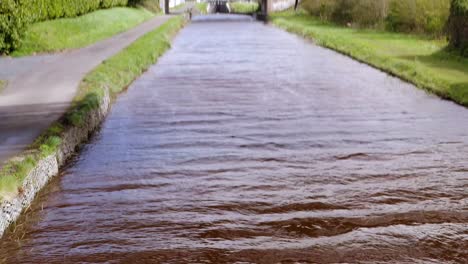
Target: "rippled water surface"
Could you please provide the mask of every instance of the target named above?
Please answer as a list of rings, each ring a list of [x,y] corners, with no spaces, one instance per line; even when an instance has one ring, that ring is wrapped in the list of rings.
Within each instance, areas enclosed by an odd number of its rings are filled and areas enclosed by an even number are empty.
[[[383,73],[270,26],[237,17],[210,16],[198,18],[184,29],[175,40],[171,50],[120,97],[103,127],[60,178],[55,179],[17,226],[0,243],[0,258],[9,263],[65,263],[78,262],[139,263],[377,263],[467,263],[468,253],[468,111],[449,102],[440,100]]]

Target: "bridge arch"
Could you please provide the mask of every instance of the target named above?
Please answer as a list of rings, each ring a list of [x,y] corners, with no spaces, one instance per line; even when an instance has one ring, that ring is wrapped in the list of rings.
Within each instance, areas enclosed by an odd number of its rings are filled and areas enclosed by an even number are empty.
[[[295,0],[258,0],[258,1],[260,5],[260,15],[265,17],[271,12],[277,11],[281,11],[287,9],[295,5]],[[170,1],[174,1],[172,0],[161,0],[163,1],[163,3],[162,7],[165,14],[169,14],[170,12]],[[203,1],[210,2],[229,2],[232,0],[205,0]]]

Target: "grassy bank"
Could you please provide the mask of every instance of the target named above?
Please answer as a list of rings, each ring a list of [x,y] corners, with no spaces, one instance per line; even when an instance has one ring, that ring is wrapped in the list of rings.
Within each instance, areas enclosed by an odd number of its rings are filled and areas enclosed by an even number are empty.
[[[68,18],[53,20],[32,24],[26,31],[20,48],[12,53],[12,56],[23,56],[38,53],[51,52],[83,47],[125,31],[151,18],[154,14],[142,8],[123,8],[116,8],[100,10],[81,16],[74,18]]]
[[[253,13],[257,11],[259,7],[259,4],[255,2],[249,2],[251,3],[245,2],[233,2],[231,3],[230,4],[232,13],[247,14]]]
[[[371,30],[361,30],[338,26],[327,22],[323,22],[312,16],[300,12],[296,14],[289,11],[272,15],[271,19],[272,23],[286,30],[311,39],[319,45],[335,50],[406,80],[422,88],[463,105],[468,106],[468,59],[446,51],[447,40],[435,40],[422,36]]]
[[[61,136],[65,130],[75,126],[81,126],[87,114],[92,110],[98,108],[104,93],[103,88],[108,88],[111,95],[114,98],[144,71],[157,61],[157,60],[166,50],[170,48],[170,40],[184,24],[184,19],[179,16],[173,18],[157,29],[149,33],[142,37],[125,49],[96,68],[86,76],[80,85],[79,92],[74,101],[70,109],[61,120],[56,122],[33,143],[25,153],[24,159],[19,160],[9,161],[0,171],[0,201],[14,196],[19,192],[25,178],[28,174],[36,165],[39,160],[56,152],[61,142]]]

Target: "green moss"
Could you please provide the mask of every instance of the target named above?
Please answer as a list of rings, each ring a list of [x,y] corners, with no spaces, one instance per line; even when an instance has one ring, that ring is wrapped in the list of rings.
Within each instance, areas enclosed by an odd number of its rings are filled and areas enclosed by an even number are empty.
[[[140,38],[125,49],[100,65],[87,75],[80,85],[79,92],[75,99],[71,108],[62,120],[56,122],[33,143],[30,147],[27,155],[21,160],[8,162],[0,171],[0,201],[7,198],[12,197],[19,192],[24,179],[42,157],[46,157],[56,152],[61,142],[61,136],[63,132],[67,127],[76,126],[81,126],[91,110],[97,108],[104,94],[104,89],[109,89],[110,95],[115,97],[143,72],[156,62],[159,57],[170,47],[170,40],[178,31],[183,25],[185,20],[180,16],[172,18],[157,29],[147,34]]]
[[[319,45],[330,48],[399,77],[433,93],[461,104],[468,106],[468,60],[447,50],[447,40],[434,40],[421,36],[373,30],[358,30],[327,23],[309,15],[302,13],[284,12],[273,15],[271,21],[276,25],[286,30],[314,40]]]
[[[13,52],[11,56],[21,56],[30,55],[35,53],[54,52],[69,49],[84,47],[129,29],[151,18],[154,14],[142,8],[111,8],[113,9],[100,10],[81,16],[73,18],[65,18],[36,23],[29,26],[25,33],[20,48]]]

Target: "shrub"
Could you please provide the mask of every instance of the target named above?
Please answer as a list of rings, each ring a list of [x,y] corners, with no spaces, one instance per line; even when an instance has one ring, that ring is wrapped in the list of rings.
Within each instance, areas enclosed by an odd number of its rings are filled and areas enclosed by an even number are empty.
[[[450,0],[391,0],[389,14],[387,18],[387,27],[389,30],[401,32],[410,32],[425,33],[439,36],[444,34],[445,26],[449,16],[450,4]]]
[[[322,20],[331,20],[332,15],[334,12],[337,1],[335,0],[304,0],[301,5],[310,14],[318,17]]]
[[[383,26],[383,25],[388,14],[390,0],[355,0],[352,8],[351,15],[352,22],[360,26],[368,27]]]
[[[25,28],[26,24],[25,17],[18,5],[14,0],[1,0],[0,7],[0,53],[9,53],[20,45],[21,35]]]
[[[108,8],[116,6],[124,6],[128,4],[128,0],[102,0],[101,3],[101,7],[104,8]]]
[[[448,27],[450,43],[451,47],[460,51],[463,56],[468,57],[468,0],[452,0],[452,4],[450,14],[450,18],[448,23]]]
[[[364,27],[373,27],[386,25],[387,29],[394,31],[405,32],[427,33],[433,35],[441,35],[444,33],[445,25],[449,15],[450,4],[450,0],[305,0],[302,4],[303,8],[311,14],[320,17],[322,20],[326,20],[341,24],[346,24],[351,23],[354,25]]]
[[[383,24],[388,12],[389,0],[306,0],[302,3],[302,7],[311,14],[319,17],[323,20],[326,20],[342,24],[352,23],[358,26],[374,27],[374,26]]]

